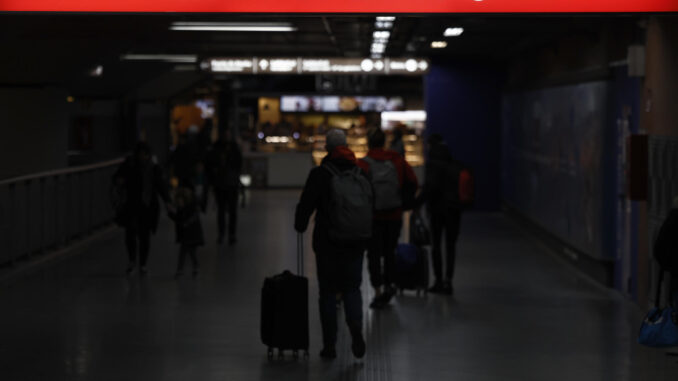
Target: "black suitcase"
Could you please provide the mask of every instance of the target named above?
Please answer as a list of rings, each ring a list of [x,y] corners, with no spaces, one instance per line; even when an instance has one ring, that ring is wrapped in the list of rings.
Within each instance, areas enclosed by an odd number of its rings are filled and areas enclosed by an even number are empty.
[[[262,291],[261,308],[261,340],[268,348],[268,356],[272,359],[274,349],[278,348],[278,356],[282,358],[285,350],[292,350],[296,359],[300,350],[304,351],[304,357],[308,357],[309,341],[308,296],[308,279],[303,276],[303,236],[299,234],[297,259],[298,275],[294,275],[288,270],[278,275],[265,279]]]
[[[395,284],[402,294],[404,289],[412,290],[416,290],[418,296],[422,292],[427,295],[429,278],[429,269],[428,254],[425,248],[412,244],[407,244],[403,243],[398,245],[396,250],[395,267]]]

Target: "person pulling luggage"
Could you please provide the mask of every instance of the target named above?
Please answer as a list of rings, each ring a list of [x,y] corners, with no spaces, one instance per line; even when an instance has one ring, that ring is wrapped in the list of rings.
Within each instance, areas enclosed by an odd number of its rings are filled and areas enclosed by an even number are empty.
[[[321,165],[311,170],[296,208],[295,219],[295,229],[302,234],[307,228],[311,214],[316,213],[312,242],[313,249],[316,254],[317,274],[319,286],[319,306],[322,330],[323,346],[319,356],[326,359],[336,358],[337,324],[337,313],[336,302],[337,294],[341,293],[344,303],[345,317],[352,339],[352,351],[355,357],[360,358],[364,357],[366,345],[362,333],[363,316],[361,291],[363,254],[372,231],[372,220],[373,200],[372,189],[363,169],[367,169],[363,162],[357,161],[354,154],[346,145],[346,135],[342,130],[334,129],[326,134],[326,149],[328,153],[322,161]]]
[[[372,227],[372,235],[368,248],[368,265],[371,283],[376,295],[370,305],[371,308],[381,308],[386,307],[396,292],[394,285],[394,269],[395,253],[401,230],[404,203],[411,205],[418,186],[417,178],[411,167],[400,154],[394,151],[384,149],[385,143],[385,135],[380,128],[373,128],[368,133],[368,144],[369,150],[366,157],[362,160],[367,166],[367,173],[374,191],[375,203],[375,209]]]

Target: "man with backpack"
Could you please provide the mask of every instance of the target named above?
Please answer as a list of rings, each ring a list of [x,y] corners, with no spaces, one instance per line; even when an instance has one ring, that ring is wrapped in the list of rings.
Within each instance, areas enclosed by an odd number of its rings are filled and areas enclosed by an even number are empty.
[[[453,291],[452,281],[455,269],[456,251],[456,243],[460,228],[461,213],[464,206],[471,202],[472,193],[472,179],[468,170],[463,167],[461,163],[454,159],[450,153],[447,145],[440,134],[432,134],[428,139],[428,157],[425,170],[425,181],[423,189],[415,204],[419,206],[426,202],[432,230],[432,256],[435,281],[429,292],[451,295]],[[446,265],[445,274],[443,274],[442,253],[442,240],[443,232],[445,233],[446,251]]]
[[[658,234],[654,245],[653,252],[655,258],[659,264],[661,271],[666,271],[671,274],[670,281],[670,299],[674,309],[678,307],[678,197],[674,198],[672,208],[664,222],[663,222]],[[657,287],[661,287],[660,283]]]
[[[328,154],[322,161],[321,165],[311,170],[296,209],[295,222],[295,229],[301,233],[307,229],[310,217],[315,211],[316,215],[312,243],[316,255],[317,275],[319,286],[319,306],[323,337],[323,348],[319,355],[324,359],[336,358],[337,321],[336,296],[342,294],[347,324],[352,338],[352,352],[358,359],[365,355],[365,343],[362,332],[362,301],[361,292],[363,253],[372,231],[373,196],[371,186],[365,175],[364,163],[357,161],[354,154],[346,145],[346,134],[341,130],[335,129],[328,132],[326,136],[326,147]]]
[[[384,149],[385,141],[385,135],[381,129],[375,128],[368,132],[368,144],[369,150],[367,156],[362,160],[368,167],[368,175],[374,191],[375,203],[372,236],[368,249],[368,265],[371,283],[375,291],[375,296],[369,307],[378,309],[386,306],[397,291],[394,286],[394,270],[395,252],[402,225],[403,204],[409,200],[410,207],[418,186],[417,179],[411,167],[400,154],[394,151]]]

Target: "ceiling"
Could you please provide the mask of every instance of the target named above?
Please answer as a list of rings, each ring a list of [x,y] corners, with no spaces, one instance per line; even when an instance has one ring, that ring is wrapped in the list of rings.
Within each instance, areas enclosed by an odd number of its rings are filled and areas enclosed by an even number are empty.
[[[246,16],[217,14],[205,15],[147,14],[0,14],[0,86],[63,86],[82,96],[115,97],[129,96],[137,90],[161,83],[168,87],[157,92],[171,94],[205,78],[206,74],[199,71],[177,72],[177,65],[163,62],[132,62],[119,60],[122,54],[195,54],[201,57],[224,56],[322,56],[359,57],[369,56],[375,16]],[[532,47],[547,44],[555,38],[565,35],[594,33],[601,23],[611,19],[598,17],[488,16],[405,16],[396,18],[385,53],[387,57],[413,56],[501,64]],[[288,33],[248,32],[198,32],[169,30],[170,24],[175,21],[290,22],[298,31]],[[462,26],[466,31],[459,37],[443,38],[443,30],[453,26]],[[432,49],[430,45],[433,40],[446,40],[448,44],[446,49]],[[102,77],[91,77],[87,73],[99,64],[104,68]],[[181,69],[191,69],[185,65]]]

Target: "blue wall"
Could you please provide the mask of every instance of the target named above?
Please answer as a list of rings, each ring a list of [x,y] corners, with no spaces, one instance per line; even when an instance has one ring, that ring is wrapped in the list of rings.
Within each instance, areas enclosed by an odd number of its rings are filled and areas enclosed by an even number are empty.
[[[491,68],[479,68],[475,66],[454,64],[442,62],[434,62],[429,73],[425,78],[425,100],[427,115],[427,123],[426,134],[439,133],[445,138],[452,155],[473,170],[475,183],[475,209],[486,210],[498,210],[500,206],[500,180],[501,120],[500,116],[501,98],[501,76]]]

